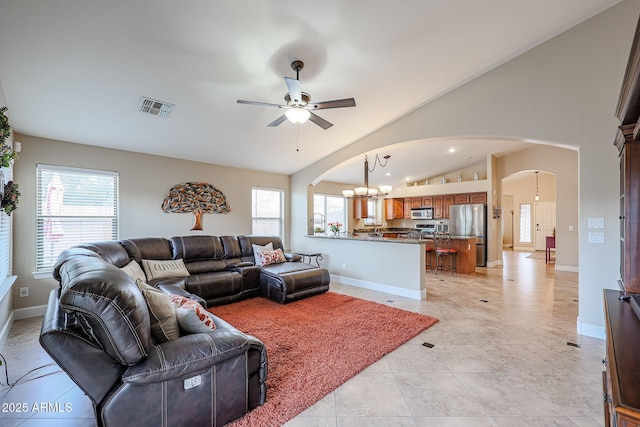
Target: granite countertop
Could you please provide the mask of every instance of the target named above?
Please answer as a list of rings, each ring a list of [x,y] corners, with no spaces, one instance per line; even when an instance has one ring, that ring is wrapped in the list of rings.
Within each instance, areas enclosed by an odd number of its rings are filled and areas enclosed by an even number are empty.
[[[416,244],[425,243],[429,240],[424,239],[422,240],[409,239],[377,237],[370,237],[366,235],[345,237],[346,236],[332,236],[312,235],[308,235],[305,237],[312,238],[322,239],[337,240],[350,240],[361,241],[384,242],[402,243],[411,244]]]

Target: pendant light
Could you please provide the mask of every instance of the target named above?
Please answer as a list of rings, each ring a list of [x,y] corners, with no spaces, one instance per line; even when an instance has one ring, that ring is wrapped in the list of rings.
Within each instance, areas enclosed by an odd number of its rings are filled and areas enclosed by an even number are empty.
[[[538,181],[538,177],[539,171],[537,171],[535,172],[536,180],[536,186],[535,201],[539,201],[540,199],[539,192]]]

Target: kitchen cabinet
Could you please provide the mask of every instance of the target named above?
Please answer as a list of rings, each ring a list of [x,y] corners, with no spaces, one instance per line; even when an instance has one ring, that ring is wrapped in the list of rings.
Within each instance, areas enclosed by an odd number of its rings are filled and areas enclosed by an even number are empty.
[[[461,193],[459,194],[454,194],[454,204],[466,204],[470,203],[470,194],[468,193]]]
[[[364,197],[355,197],[353,200],[353,215],[354,219],[368,218],[368,198]]]
[[[486,204],[487,202],[487,193],[485,192],[478,192],[476,193],[470,193],[469,196],[469,203],[476,204]]]
[[[443,217],[443,200],[442,196],[433,196],[432,199],[434,211],[433,214],[434,219],[442,219]]]
[[[403,201],[404,201],[403,206],[403,218],[406,219],[410,219],[411,217],[411,206],[412,202],[411,198],[404,198]]]
[[[454,196],[452,195],[443,195],[442,198],[442,218],[447,219],[449,218],[449,209],[450,205],[454,204]]]
[[[427,197],[422,197],[422,207],[432,207],[433,205],[433,197],[431,196]]]
[[[411,207],[414,208],[421,208],[422,206],[422,198],[420,197],[412,197],[411,200]]]
[[[404,198],[385,198],[385,219],[388,220],[396,219],[400,219],[404,218]]]

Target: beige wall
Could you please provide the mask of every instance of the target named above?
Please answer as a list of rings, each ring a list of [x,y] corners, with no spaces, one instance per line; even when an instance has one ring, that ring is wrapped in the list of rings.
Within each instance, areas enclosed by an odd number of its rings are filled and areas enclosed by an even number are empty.
[[[19,275],[14,288],[14,309],[45,305],[49,291],[56,285],[52,279],[36,280],[32,277],[35,267],[35,164],[40,163],[115,171],[119,172],[120,206],[119,238],[155,236],[167,237],[192,234],[235,235],[251,233],[251,186],[285,189],[285,223],[289,222],[289,176],[173,159],[169,158],[95,147],[21,135],[17,135],[15,139],[22,142],[22,150],[15,166],[15,179],[19,184],[22,195],[19,207],[14,214],[14,274]],[[189,231],[193,224],[193,214],[164,213],[160,207],[163,199],[173,185],[186,181],[201,181],[211,183],[224,193],[231,207],[231,212],[227,214],[204,214],[202,231]],[[17,298],[17,287],[30,286],[30,298]],[[285,245],[289,242],[287,229]]]
[[[529,148],[499,159],[498,163],[499,177],[504,178],[520,171],[533,171],[538,170],[552,173],[555,177],[542,173],[539,177],[540,201],[556,201],[556,242],[557,252],[556,269],[571,271],[578,267],[580,224],[578,212],[579,202],[578,175],[578,152],[573,150],[539,145],[534,145]],[[513,184],[519,187],[508,186],[502,189],[502,194],[510,194],[516,196],[514,202],[516,212],[514,216],[515,224],[518,225],[518,204],[523,203],[533,203],[535,194],[535,177],[518,184]],[[525,245],[518,243],[518,233],[516,229],[516,247]],[[569,231],[572,226],[574,231]]]
[[[452,91],[295,174],[292,178],[292,244],[304,250],[306,226],[306,186],[336,165],[385,146],[428,138],[477,136],[507,138],[579,147],[579,304],[578,333],[604,337],[602,288],[615,288],[618,276],[619,250],[617,239],[619,202],[617,151],[611,146],[618,126],[614,113],[640,10],[640,1],[625,0],[617,5]],[[588,217],[605,218],[605,244],[587,244],[586,225]],[[557,225],[565,229],[568,223]]]

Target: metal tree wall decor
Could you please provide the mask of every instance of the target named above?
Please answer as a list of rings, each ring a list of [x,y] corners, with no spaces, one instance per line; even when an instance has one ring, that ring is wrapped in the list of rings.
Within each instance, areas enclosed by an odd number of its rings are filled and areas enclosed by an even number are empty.
[[[170,213],[193,213],[195,219],[194,224],[191,230],[202,230],[202,213],[217,214],[227,213],[231,210],[224,194],[211,184],[199,182],[187,182],[173,186],[165,197],[162,204],[162,211]]]

